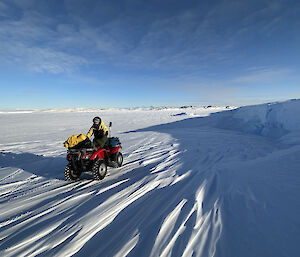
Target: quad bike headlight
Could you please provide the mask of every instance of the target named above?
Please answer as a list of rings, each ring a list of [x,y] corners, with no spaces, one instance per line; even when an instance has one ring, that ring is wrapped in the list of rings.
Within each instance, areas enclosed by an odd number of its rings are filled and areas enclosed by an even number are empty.
[[[91,154],[86,154],[83,156],[83,160],[84,158],[85,160],[90,158],[91,156]]]

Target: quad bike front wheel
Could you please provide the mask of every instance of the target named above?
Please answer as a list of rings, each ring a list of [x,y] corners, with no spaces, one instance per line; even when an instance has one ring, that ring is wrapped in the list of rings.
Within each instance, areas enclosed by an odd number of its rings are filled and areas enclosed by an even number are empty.
[[[69,164],[65,167],[64,174],[65,178],[67,181],[74,182],[79,180],[80,174],[79,174],[73,169],[71,164]]]
[[[105,160],[96,160],[93,165],[92,168],[92,173],[95,180],[101,180],[106,176],[107,170],[107,166],[105,162],[103,161]]]
[[[121,152],[117,152],[115,158],[115,162],[117,163],[117,167],[121,167],[123,162],[123,156]]]

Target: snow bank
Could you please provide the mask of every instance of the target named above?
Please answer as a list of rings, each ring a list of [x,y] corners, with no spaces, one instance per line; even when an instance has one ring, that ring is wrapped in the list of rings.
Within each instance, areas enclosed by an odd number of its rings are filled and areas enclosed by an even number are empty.
[[[272,138],[279,138],[291,132],[295,132],[300,130],[300,116],[298,115],[300,108],[300,100],[291,100],[285,102],[271,103],[259,105],[241,107],[236,109],[229,112],[219,113],[213,116],[218,118],[217,127],[227,129],[260,135]]]
[[[189,109],[184,112],[176,112],[170,113],[172,117],[186,117],[186,119],[157,126],[147,128],[147,130],[162,130],[191,128],[200,129],[203,127],[210,128],[215,128],[262,136],[269,138],[277,139],[292,135],[300,138],[300,117],[298,113],[300,110],[300,99],[298,100],[291,100],[284,102],[280,102],[234,108],[227,108],[220,109],[216,107],[194,111],[193,109]]]

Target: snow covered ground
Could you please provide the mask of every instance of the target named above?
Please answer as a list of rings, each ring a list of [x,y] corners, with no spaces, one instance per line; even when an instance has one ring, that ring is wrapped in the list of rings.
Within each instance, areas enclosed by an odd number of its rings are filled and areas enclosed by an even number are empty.
[[[0,131],[2,136],[0,142],[0,256],[194,256],[228,256],[232,257],[269,256],[299,256],[300,250],[300,100],[244,107],[231,110],[222,107],[202,108],[182,108],[117,110],[74,110],[18,112],[0,112]],[[109,170],[109,175],[102,181],[93,181],[91,175],[85,173],[79,182],[67,183],[63,176],[66,150],[61,143],[70,135],[88,131],[93,116],[101,116],[106,123],[113,121],[113,135],[119,137],[123,145],[124,167]]]

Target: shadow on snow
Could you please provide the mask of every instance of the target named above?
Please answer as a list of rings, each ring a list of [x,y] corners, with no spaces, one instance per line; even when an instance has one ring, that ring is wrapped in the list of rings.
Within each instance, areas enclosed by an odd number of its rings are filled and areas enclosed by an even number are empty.
[[[161,160],[155,161],[147,165],[138,167],[113,179],[101,181],[101,184],[86,180],[71,184],[60,185],[70,188],[33,208],[40,214],[48,201],[62,201],[71,196],[77,196],[90,191],[92,196],[74,206],[70,206],[61,210],[58,216],[53,215],[38,224],[34,225],[34,221],[26,225],[26,228],[8,236],[3,242],[0,249],[4,249],[29,236],[34,227],[38,230],[60,220],[64,220],[57,228],[50,232],[48,236],[54,236],[66,226],[71,223],[75,226],[76,222],[103,204],[117,194],[124,195],[129,199],[140,189],[141,195],[128,204],[121,202],[117,203],[124,206],[105,227],[93,235],[74,256],[113,256],[134,237],[138,238],[133,248],[126,256],[148,256],[152,253],[156,256],[169,246],[172,250],[172,256],[182,256],[188,244],[194,240],[195,245],[190,245],[196,255],[211,256],[216,250],[216,245],[221,235],[222,229],[220,224],[221,212],[217,207],[224,201],[220,196],[220,177],[217,164],[222,162],[223,155],[216,152],[209,152],[210,142],[216,141],[215,134],[210,132],[213,127],[216,133],[225,133],[224,129],[240,133],[249,133],[260,135],[266,129],[252,124],[246,124],[240,120],[232,118],[234,110],[213,114],[207,117],[193,118],[175,122],[127,132],[125,133],[144,132],[150,131],[170,134],[178,144],[178,153],[171,163],[153,174],[152,170],[164,161],[173,159],[168,152],[164,153],[165,157]],[[37,175],[49,178],[63,179],[63,171],[66,161],[60,157],[46,157],[29,154],[0,153],[1,167],[18,167]],[[76,239],[82,228],[75,230],[61,243],[52,249],[40,254],[39,256],[57,254],[71,242]],[[194,142],[193,134],[200,129],[203,133],[201,139],[205,140],[205,145]],[[274,133],[270,133],[270,137],[278,137],[286,132],[278,128]],[[0,229],[10,228],[24,220],[20,219]],[[175,183],[176,179],[184,174],[189,174]],[[163,236],[160,243],[155,241],[159,235]],[[162,225],[168,230],[163,234]],[[164,176],[171,169],[169,177]],[[140,162],[140,166],[143,162],[143,155]],[[128,165],[125,158],[124,166]],[[203,233],[197,234],[200,229]],[[146,190],[150,186],[152,190]],[[98,194],[102,189],[103,193]],[[147,191],[144,195],[143,190]]]

